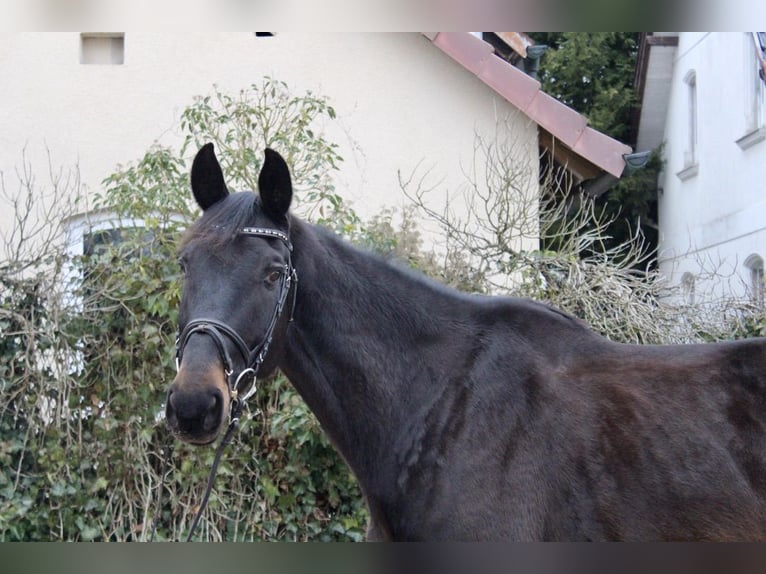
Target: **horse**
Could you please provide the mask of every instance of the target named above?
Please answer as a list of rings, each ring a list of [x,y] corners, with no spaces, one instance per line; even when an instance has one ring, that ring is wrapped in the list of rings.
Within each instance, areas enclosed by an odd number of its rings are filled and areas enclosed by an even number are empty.
[[[191,191],[203,214],[185,231],[179,251],[184,277],[179,313],[178,373],[167,392],[166,418],[176,438],[199,446],[213,442],[225,425],[230,409],[252,392],[252,380],[281,369],[309,407],[358,480],[369,513],[368,540],[442,541],[766,540],[766,339],[683,345],[638,345],[613,342],[592,331],[584,322],[548,305],[528,299],[460,293],[370,252],[357,248],[325,228],[306,222],[290,211],[293,193],[289,168],[278,152],[266,148],[256,192],[229,192],[211,143],[198,150],[191,168]]]

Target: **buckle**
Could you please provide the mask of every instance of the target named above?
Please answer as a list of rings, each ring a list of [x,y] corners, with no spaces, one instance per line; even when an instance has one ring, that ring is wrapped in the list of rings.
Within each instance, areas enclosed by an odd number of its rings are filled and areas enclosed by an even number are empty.
[[[230,392],[232,398],[243,402],[248,400],[256,391],[256,371],[251,367],[249,367],[240,372]],[[243,387],[242,383],[246,376],[249,376],[251,380],[248,385]]]

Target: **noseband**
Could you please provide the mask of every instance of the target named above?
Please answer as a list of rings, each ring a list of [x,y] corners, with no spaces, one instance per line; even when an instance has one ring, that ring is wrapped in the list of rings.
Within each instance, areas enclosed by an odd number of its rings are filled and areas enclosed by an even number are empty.
[[[287,235],[281,231],[268,228],[244,227],[237,234],[280,239],[288,247],[288,261],[283,270],[278,299],[267,330],[261,342],[251,349],[237,331],[222,321],[206,318],[200,318],[189,321],[176,340],[176,366],[179,370],[185,348],[191,336],[198,333],[209,335],[217,347],[223,365],[231,400],[230,418],[234,418],[238,412],[238,407],[253,395],[256,389],[256,377],[270,347],[276,326],[285,306],[293,284],[297,284],[297,274],[291,262],[292,245]],[[226,345],[226,338],[234,345],[245,365],[244,369],[235,374],[234,365]],[[294,289],[289,319],[292,322],[296,296]]]

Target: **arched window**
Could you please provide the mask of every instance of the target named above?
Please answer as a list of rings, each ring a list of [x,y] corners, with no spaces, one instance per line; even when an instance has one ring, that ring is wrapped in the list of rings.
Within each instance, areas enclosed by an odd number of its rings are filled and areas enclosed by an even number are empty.
[[[681,291],[684,303],[688,305],[693,305],[695,302],[695,276],[689,272],[685,272],[681,278]]]
[[[763,307],[764,301],[764,262],[762,257],[756,254],[751,254],[744,262],[745,267],[749,270],[749,283],[748,287],[751,300],[757,307]]]

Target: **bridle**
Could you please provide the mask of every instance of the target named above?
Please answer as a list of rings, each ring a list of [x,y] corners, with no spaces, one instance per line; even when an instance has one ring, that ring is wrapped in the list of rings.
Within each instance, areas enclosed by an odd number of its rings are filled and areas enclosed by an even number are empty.
[[[256,377],[270,347],[276,327],[284,309],[293,284],[297,284],[297,273],[292,264],[291,252],[293,248],[288,236],[283,232],[272,228],[244,227],[237,234],[280,239],[288,247],[288,259],[282,273],[280,289],[278,299],[268,327],[262,341],[251,349],[237,331],[222,321],[206,318],[199,318],[189,321],[176,339],[176,366],[179,370],[185,348],[191,336],[198,333],[205,334],[211,337],[219,351],[230,394],[230,419],[235,418],[231,415],[253,395],[256,389]],[[245,368],[235,375],[233,363],[226,347],[225,337],[233,344],[245,364]],[[295,290],[293,294],[290,316],[292,322],[295,303]]]
[[[227,382],[230,398],[229,425],[218,447],[208,480],[206,491],[192,523],[187,539],[190,541],[207,503],[213,484],[220,458],[225,447],[231,440],[238,423],[243,404],[255,393],[258,372],[266,357],[274,335],[275,330],[291,293],[290,314],[289,322],[293,322],[298,280],[297,273],[292,264],[292,256],[293,246],[287,234],[273,228],[243,227],[236,234],[277,239],[281,240],[288,249],[288,257],[282,273],[279,295],[268,327],[262,341],[254,347],[250,348],[236,330],[222,321],[208,318],[199,318],[189,321],[176,339],[176,368],[180,369],[183,354],[191,336],[197,334],[204,334],[211,337],[219,352]],[[245,367],[236,374],[226,343],[226,338],[232,343],[243,360]]]

